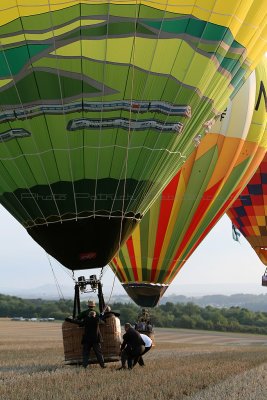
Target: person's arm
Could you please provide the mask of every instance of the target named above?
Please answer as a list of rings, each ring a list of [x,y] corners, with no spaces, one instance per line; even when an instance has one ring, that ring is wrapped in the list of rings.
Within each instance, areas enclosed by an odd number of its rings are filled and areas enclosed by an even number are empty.
[[[84,319],[87,315],[88,314],[88,310],[83,310],[85,311],[80,312],[77,317],[77,318],[79,321]]]
[[[123,341],[120,348],[121,350],[121,351],[126,347],[127,343],[127,334],[126,332],[123,336]]]

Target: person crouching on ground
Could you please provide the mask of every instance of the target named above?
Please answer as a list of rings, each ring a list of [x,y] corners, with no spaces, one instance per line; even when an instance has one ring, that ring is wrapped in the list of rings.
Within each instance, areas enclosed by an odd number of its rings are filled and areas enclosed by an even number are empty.
[[[141,355],[137,361],[140,366],[145,366],[142,356],[148,352],[152,347],[152,341],[150,337],[149,337],[145,334],[140,333],[140,335],[143,340],[145,345],[145,349],[143,353]],[[135,362],[133,366],[136,364]]]
[[[128,364],[128,369],[132,369],[133,365],[135,365],[138,361],[140,356],[144,353],[145,349],[145,345],[143,340],[138,331],[133,328],[130,323],[125,323],[125,333],[123,336],[123,342],[121,346],[121,360],[122,366],[118,369],[126,369],[126,361]]]
[[[105,368],[104,360],[102,351],[100,343],[101,339],[101,335],[99,327],[99,319],[95,311],[90,311],[88,315],[84,319],[84,320],[80,326],[84,326],[84,333],[82,341],[83,347],[83,367],[86,368],[89,363],[89,356],[91,348],[93,348],[94,352],[99,363],[102,368]]]

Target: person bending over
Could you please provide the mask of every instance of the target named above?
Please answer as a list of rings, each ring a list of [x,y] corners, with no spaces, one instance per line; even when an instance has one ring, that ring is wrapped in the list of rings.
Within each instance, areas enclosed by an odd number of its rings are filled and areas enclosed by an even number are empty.
[[[140,356],[144,353],[145,349],[145,345],[140,333],[133,328],[130,323],[126,323],[124,327],[125,327],[125,333],[123,336],[123,342],[121,345],[121,361],[122,365],[119,369],[126,369],[126,361],[128,364],[128,369],[132,369],[133,365],[135,365],[138,361]]]

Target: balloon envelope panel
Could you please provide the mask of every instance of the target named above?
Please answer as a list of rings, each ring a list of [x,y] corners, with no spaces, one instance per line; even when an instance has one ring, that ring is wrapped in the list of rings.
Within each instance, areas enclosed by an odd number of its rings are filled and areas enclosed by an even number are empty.
[[[266,225],[267,217],[267,157],[266,154],[259,167],[247,185],[227,213],[230,219],[250,244],[263,263],[267,266],[267,223]]]
[[[33,238],[52,255],[70,269],[79,269],[105,265],[130,233],[149,206],[194,149],[195,136],[203,135],[207,125],[224,109],[227,99],[238,90],[257,63],[266,43],[265,1],[243,2],[237,5],[224,2],[198,1],[194,4],[177,1],[162,2],[100,1],[63,1],[27,0],[22,2],[10,0],[7,5],[0,5],[0,201],[25,227]]]
[[[262,90],[262,85],[266,84],[266,69],[267,59],[256,70],[256,74],[250,78],[230,104],[227,111],[204,138],[179,171],[152,206],[121,250],[113,260],[111,266],[123,284],[124,288],[137,304],[145,306],[155,306],[158,301],[186,261],[231,204],[248,181],[263,158],[266,150],[266,107]]]

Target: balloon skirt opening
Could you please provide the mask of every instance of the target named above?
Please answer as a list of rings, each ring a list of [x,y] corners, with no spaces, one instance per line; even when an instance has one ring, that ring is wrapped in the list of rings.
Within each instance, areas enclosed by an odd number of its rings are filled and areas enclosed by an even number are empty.
[[[155,307],[158,303],[160,299],[168,288],[168,285],[161,284],[145,283],[129,283],[127,284],[123,284],[123,287],[127,293],[132,299],[136,304],[142,307]]]

